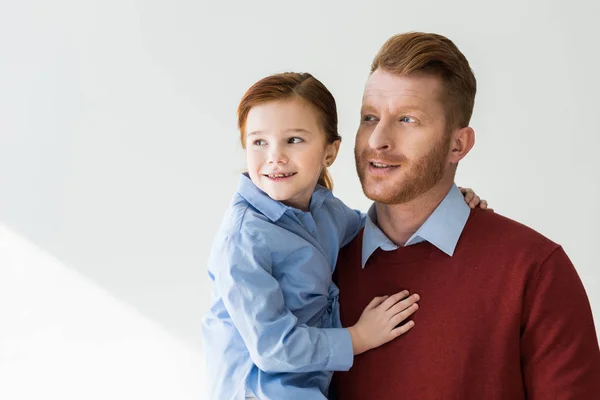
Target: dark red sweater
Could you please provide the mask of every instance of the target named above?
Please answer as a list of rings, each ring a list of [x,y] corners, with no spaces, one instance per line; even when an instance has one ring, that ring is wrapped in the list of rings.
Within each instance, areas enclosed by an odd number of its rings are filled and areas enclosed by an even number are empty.
[[[525,226],[491,212],[475,210],[471,213],[452,258],[427,242],[387,252],[378,248],[361,270],[362,233],[340,252],[335,278],[340,288],[341,319],[344,326],[353,325],[372,298],[406,289],[421,295],[420,308],[414,316],[415,327],[405,335],[385,345],[357,356],[350,371],[335,374],[332,389],[340,400],[416,399],[421,400],[512,400],[527,399],[542,400],[561,399],[600,400],[600,353],[589,301],[574,267],[561,247]]]

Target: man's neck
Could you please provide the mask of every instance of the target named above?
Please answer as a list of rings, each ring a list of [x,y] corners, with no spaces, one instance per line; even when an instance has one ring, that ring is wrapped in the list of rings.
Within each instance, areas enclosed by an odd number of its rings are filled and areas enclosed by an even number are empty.
[[[418,197],[406,203],[400,204],[388,205],[376,202],[375,204],[377,219],[377,225],[392,242],[399,246],[403,246],[408,240],[424,223],[443,200],[451,189],[454,180],[443,180],[429,190]]]

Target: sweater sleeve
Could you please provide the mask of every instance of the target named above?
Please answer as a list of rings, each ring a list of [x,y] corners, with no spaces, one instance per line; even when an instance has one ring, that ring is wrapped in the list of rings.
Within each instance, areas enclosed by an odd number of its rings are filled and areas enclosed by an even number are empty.
[[[562,248],[558,246],[540,266],[536,274],[529,283],[524,296],[521,335],[521,357],[524,382],[528,400],[560,399],[565,400],[600,399],[600,352],[590,305],[583,285],[572,263]]]

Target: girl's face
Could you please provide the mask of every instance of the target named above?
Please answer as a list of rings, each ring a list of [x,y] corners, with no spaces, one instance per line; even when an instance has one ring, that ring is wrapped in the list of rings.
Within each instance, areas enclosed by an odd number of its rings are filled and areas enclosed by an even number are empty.
[[[311,197],[323,169],[335,160],[339,147],[340,141],[329,144],[319,122],[319,116],[316,110],[304,100],[294,98],[270,102],[251,107],[246,122],[246,152],[249,175],[255,185],[272,198],[285,204],[303,210],[308,210]]]

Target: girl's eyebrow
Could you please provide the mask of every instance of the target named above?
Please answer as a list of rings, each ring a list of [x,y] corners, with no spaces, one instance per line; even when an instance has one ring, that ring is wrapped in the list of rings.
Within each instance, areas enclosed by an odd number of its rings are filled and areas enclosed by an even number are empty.
[[[302,133],[311,134],[311,132],[305,129],[301,128],[290,128],[283,131],[286,133],[294,132],[297,133]],[[253,131],[247,134],[247,137],[249,137],[253,135],[259,135],[264,133],[264,131],[259,130],[257,131]]]
[[[300,133],[304,133],[311,134],[311,132],[305,129],[301,128],[291,128],[284,131],[284,132],[288,133],[291,132]]]

